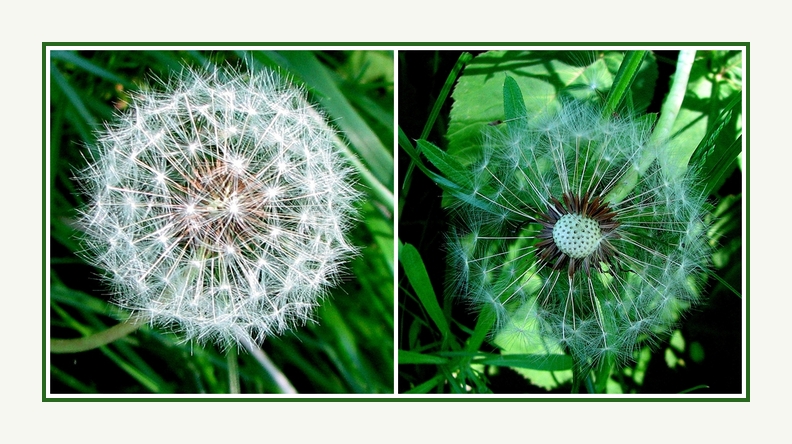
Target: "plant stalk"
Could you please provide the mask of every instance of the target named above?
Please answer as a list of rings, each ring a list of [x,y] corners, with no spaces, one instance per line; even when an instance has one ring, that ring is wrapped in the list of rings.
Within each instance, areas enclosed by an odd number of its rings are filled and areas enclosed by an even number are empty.
[[[288,394],[297,394],[298,392],[290,382],[286,376],[270,359],[267,355],[261,348],[254,344],[249,339],[242,337],[241,341],[244,346],[259,363],[262,367],[269,375],[278,387],[281,393]]]
[[[668,140],[681,107],[687,88],[690,74],[696,54],[696,50],[682,50],[679,55],[675,72],[669,92],[662,106],[660,115],[656,126],[651,137],[652,142],[662,143]]]
[[[106,345],[135,331],[145,323],[140,317],[133,317],[108,329],[92,335],[81,338],[73,339],[50,339],[50,353],[76,353],[91,350]]]
[[[240,382],[238,368],[238,354],[236,344],[230,344],[229,348],[226,355],[228,367],[229,385],[229,392],[232,394],[240,394],[241,392]]]

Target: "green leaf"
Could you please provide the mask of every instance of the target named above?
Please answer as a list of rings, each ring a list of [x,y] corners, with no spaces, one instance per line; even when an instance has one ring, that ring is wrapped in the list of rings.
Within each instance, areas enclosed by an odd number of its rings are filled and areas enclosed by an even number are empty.
[[[474,360],[474,363],[479,363],[488,365],[549,371],[570,370],[573,365],[573,361],[571,357],[567,355],[557,354],[543,355],[545,354],[508,354],[510,355],[496,356]]]
[[[453,158],[429,142],[418,140],[419,146],[423,147],[428,159],[434,159],[437,168],[454,178],[450,179],[443,175],[438,174],[428,168],[421,159],[416,149],[412,149],[410,144],[400,144],[404,152],[408,154],[418,168],[440,187],[445,191],[450,193],[459,199],[484,210],[492,212],[495,211],[492,203],[478,198],[474,194],[470,187],[470,180],[463,167]],[[455,181],[453,179],[459,180],[468,185],[462,185]]]
[[[444,383],[446,379],[444,374],[439,373],[432,378],[420,384],[405,392],[407,394],[424,394],[428,393],[440,385]]]
[[[686,394],[699,390],[703,390],[708,389],[711,387],[701,384],[703,385],[698,385],[684,390],[679,392],[681,394]]]
[[[429,142],[418,140],[418,146],[422,148],[424,153],[429,161],[440,170],[443,176],[431,175],[429,176],[442,188],[453,196],[462,201],[488,212],[493,213],[497,211],[497,204],[484,198],[482,194],[474,191],[471,176],[465,167],[462,166],[456,159]]]
[[[473,353],[480,349],[492,328],[495,323],[496,318],[495,314],[491,308],[484,306],[479,314],[476,325],[472,334],[468,340],[464,348],[469,353]]]
[[[742,55],[740,51],[698,51],[691,70],[682,106],[674,122],[668,150],[664,157],[667,164],[682,169],[689,164],[701,166],[702,158],[710,158],[716,163],[705,166],[711,174],[719,171],[728,176],[735,164],[727,162],[730,157],[735,158],[741,143],[736,143],[742,132],[741,102],[742,92]],[[708,189],[716,190],[725,178],[722,174],[706,185]],[[695,152],[697,157],[695,161],[690,159]]]
[[[466,165],[475,159],[481,158],[482,132],[493,130],[493,123],[516,117],[525,117],[529,120],[558,105],[558,97],[567,96],[586,101],[601,102],[610,89],[617,72],[622,65],[623,53],[615,51],[586,51],[580,52],[558,51],[490,51],[477,56],[467,65],[452,94],[454,101],[450,114],[448,133],[448,154],[455,157],[461,165]],[[633,108],[637,111],[644,110],[650,102],[657,76],[657,68],[654,58],[647,55],[636,74],[633,82],[624,81],[632,85]],[[523,110],[516,95],[518,90],[522,97]],[[512,78],[514,82],[506,81],[507,76]]]
[[[726,107],[721,112],[691,156],[690,165],[701,167],[701,176],[707,178],[705,193],[710,194],[721,186],[736,165],[737,157],[742,151],[742,134],[729,144],[728,127],[734,123],[734,118],[740,114],[742,105],[742,91],[735,91]]]
[[[61,73],[53,63],[50,68],[51,79],[53,83],[53,87],[58,87],[63,93],[67,97],[68,101],[88,128],[93,129],[97,127],[98,125],[93,115],[88,109],[85,104],[81,92],[77,91]]]
[[[429,134],[451,89],[456,81],[460,71],[469,63],[472,58],[471,53],[463,52],[458,59],[448,76],[433,106],[429,116],[421,134],[421,138],[425,139]]]
[[[504,115],[507,122],[516,119],[526,117],[528,112],[519,86],[515,80],[510,76],[506,75],[503,86]]]
[[[608,116],[617,111],[629,92],[640,71],[642,65],[648,51],[644,50],[638,51],[628,51],[625,55],[624,59],[619,68],[610,91],[607,97],[603,115]]]
[[[127,79],[96,64],[95,63],[80,56],[75,51],[51,51],[51,59],[72,64],[78,68],[87,72],[95,76],[111,82],[120,84],[127,89],[135,89],[136,85]]]
[[[428,364],[443,365],[448,363],[447,359],[437,356],[424,354],[416,352],[404,350],[398,350],[398,361],[399,365],[406,364]]]
[[[167,384],[152,370],[127,346],[123,342],[117,341],[115,343],[99,347],[99,350],[118,366],[144,387],[148,390],[154,393],[160,393],[167,392]],[[92,333],[91,328],[81,324],[56,303],[52,302],[51,307],[55,313],[61,316],[69,326],[78,331],[83,335],[88,335]],[[114,348],[118,349],[134,362],[129,362],[113,350]]]
[[[607,393],[607,385],[611,374],[616,364],[616,353],[611,351],[605,351],[602,356],[594,371],[595,379],[594,389],[596,393]],[[599,321],[607,337],[618,337],[619,334],[618,327],[615,321],[618,317],[620,313],[616,313],[611,304],[606,305],[605,312],[598,298],[594,298],[595,307]]]
[[[503,329],[494,337],[494,343],[501,348],[501,354],[506,363],[515,356],[517,360],[524,359],[522,365],[512,366],[517,372],[535,385],[549,390],[557,387],[562,383],[572,379],[572,357],[564,354],[564,350],[561,345],[542,336],[541,327],[537,322],[536,303],[526,303],[513,316],[511,321],[514,325]],[[566,359],[560,357],[565,355]]]
[[[342,91],[339,85],[339,79],[309,51],[282,51],[277,54],[282,62],[282,66],[288,69],[290,73],[305,81],[316,95],[319,102],[338,126],[344,133],[379,182],[392,190],[393,180],[393,160],[391,151],[385,146],[365,120],[356,111]]]
[[[427,158],[443,175],[446,178],[463,188],[469,189],[472,185],[470,175],[467,171],[454,157],[450,156],[439,148],[427,141],[418,139],[417,143],[418,149],[425,154]]]
[[[462,69],[472,58],[471,53],[463,52],[458,59],[448,76],[431,110],[423,129],[421,133],[420,139],[426,139],[434,126],[437,118],[448,96],[448,94],[456,81],[457,77]],[[402,185],[403,195],[406,196],[409,192],[412,174],[416,165],[412,159],[408,166],[406,174]],[[418,153],[421,153],[421,147],[418,147]]]
[[[406,276],[427,313],[437,326],[444,340],[451,335],[448,323],[438,302],[430,280],[422,259],[419,252],[410,244],[402,244],[400,250],[400,260]]]

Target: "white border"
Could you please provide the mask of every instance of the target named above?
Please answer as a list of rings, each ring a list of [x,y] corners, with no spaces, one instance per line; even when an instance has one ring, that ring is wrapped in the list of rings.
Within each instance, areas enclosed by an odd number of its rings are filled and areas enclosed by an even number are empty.
[[[118,395],[63,395],[50,393],[50,376],[48,372],[45,389],[49,399],[145,399],[152,400],[175,399],[285,399],[319,399],[338,400],[357,399],[380,400],[490,400],[494,399],[521,400],[539,400],[622,399],[626,400],[663,399],[681,400],[686,399],[744,399],[746,395],[747,358],[746,353],[746,297],[742,301],[742,394],[638,395],[541,395],[507,394],[485,395],[478,394],[464,395],[441,394],[421,395],[398,394],[398,278],[398,273],[394,273],[393,287],[394,291],[394,364],[393,382],[395,393],[391,395],[375,394],[359,394],[235,395]],[[510,45],[435,45],[425,46],[389,45],[310,45],[306,46],[282,45],[241,45],[237,46],[205,45],[121,46],[88,45],[47,46],[47,61],[52,50],[111,50],[211,50],[224,51],[237,49],[252,50],[265,48],[269,50],[308,50],[312,49],[333,50],[394,50],[394,117],[397,121],[393,128],[398,129],[398,51],[403,50],[520,50],[524,49],[561,50],[591,49],[595,46],[557,45],[550,46]],[[46,244],[45,291],[50,295],[49,259],[50,255],[49,234],[50,219],[49,189],[46,189]],[[690,46],[660,45],[632,46],[628,45],[597,45],[595,49],[610,50],[633,49],[661,49],[665,50],[690,49]],[[50,113],[47,107],[46,115],[47,123],[46,177],[50,176]],[[696,50],[731,49],[743,50],[744,46],[712,45],[695,46]],[[394,265],[398,268],[398,248],[399,232],[397,223],[394,229]],[[398,221],[399,184],[395,184],[394,197],[394,220]],[[746,240],[747,199],[743,199],[743,239]],[[45,307],[47,338],[50,334],[49,296]],[[49,76],[50,72],[48,63],[46,69],[46,100],[50,104]],[[398,144],[398,131],[394,131],[394,154],[400,155]],[[745,274],[747,270],[743,267],[742,295],[747,295]],[[746,92],[743,88],[743,115],[745,119],[747,103]],[[398,161],[394,158],[394,181],[398,179]],[[743,263],[748,264],[744,242],[742,254]],[[47,343],[46,356],[46,365],[49,369],[49,346]],[[742,187],[746,191],[747,177],[744,173]],[[742,153],[746,153],[746,140],[744,136]],[[748,84],[747,73],[743,78],[744,86]],[[744,58],[743,67],[747,66]]]

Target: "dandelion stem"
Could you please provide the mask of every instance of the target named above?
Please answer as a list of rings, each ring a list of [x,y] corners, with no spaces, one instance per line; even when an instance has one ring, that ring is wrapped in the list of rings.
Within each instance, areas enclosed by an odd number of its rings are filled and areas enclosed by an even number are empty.
[[[659,118],[649,140],[657,146],[662,146],[671,138],[674,125],[682,105],[687,88],[690,73],[696,54],[696,50],[682,50],[679,55],[676,69],[670,90],[663,103]],[[639,170],[626,172],[621,181],[614,186],[605,199],[610,202],[620,202],[633,188],[638,180],[639,174],[643,174],[657,156],[656,152],[648,151],[638,160]]]
[[[246,338],[242,336],[241,341],[244,346],[259,363],[270,376],[283,394],[296,394],[298,393],[288,379],[285,374],[282,373],[261,348],[251,342]]]
[[[238,356],[236,344],[229,344],[229,348],[226,356],[227,358],[229,378],[229,390],[231,394],[240,394],[241,392],[238,368]]]
[[[612,356],[608,355],[602,359],[596,369],[595,378],[596,378],[594,388],[596,392],[602,394],[607,392],[607,384],[615,364],[615,362]]]
[[[138,317],[133,317],[108,329],[92,335],[76,339],[51,339],[50,344],[50,351],[53,353],[76,353],[91,350],[106,345],[135,331],[146,322]]]
[[[659,118],[651,139],[653,142],[660,143],[666,142],[670,138],[673,127],[683,101],[687,87],[690,73],[696,54],[696,50],[682,50],[679,55],[676,69],[669,92],[662,106]]]
[[[591,379],[587,380],[586,375],[589,373],[582,370],[579,365],[573,365],[572,371],[573,371],[572,385],[571,388],[570,393],[575,394],[579,394],[580,392],[581,386],[585,383],[588,389],[589,394],[594,392],[591,388],[590,380]],[[575,361],[577,361],[579,357],[575,356],[570,350],[570,353]]]

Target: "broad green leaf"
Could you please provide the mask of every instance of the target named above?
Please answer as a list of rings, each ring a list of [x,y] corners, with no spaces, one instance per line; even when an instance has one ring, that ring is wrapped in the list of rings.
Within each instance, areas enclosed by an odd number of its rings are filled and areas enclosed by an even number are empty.
[[[531,361],[536,364],[543,358],[547,359],[546,368],[538,365],[531,367],[524,365],[513,366],[514,370],[535,385],[549,390],[555,388],[560,384],[571,380],[573,375],[571,369],[572,358],[564,354],[563,347],[558,343],[550,342],[542,336],[541,331],[540,320],[536,311],[536,304],[526,304],[512,316],[511,325],[504,328],[495,338],[494,343],[501,348],[501,354],[506,363],[515,355],[518,361],[525,356],[532,356]],[[565,356],[570,360],[566,361],[558,356]],[[567,366],[563,364],[567,362],[571,364]]]
[[[452,94],[453,102],[447,136],[449,143],[448,154],[455,156],[463,166],[480,157],[482,132],[492,130],[497,123],[506,119],[504,107],[504,85],[506,76],[512,77],[516,85],[522,93],[526,116],[529,120],[538,114],[552,108],[559,97],[564,96],[599,102],[605,97],[621,64],[623,56],[621,52],[517,51],[490,51],[477,56],[467,65]],[[636,111],[644,110],[651,99],[657,74],[657,68],[653,57],[646,57],[633,84],[633,106]],[[508,97],[512,105],[516,98]],[[509,85],[510,93],[516,89]]]

